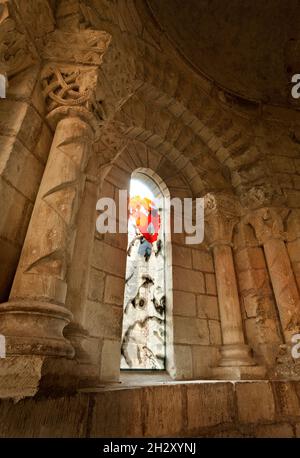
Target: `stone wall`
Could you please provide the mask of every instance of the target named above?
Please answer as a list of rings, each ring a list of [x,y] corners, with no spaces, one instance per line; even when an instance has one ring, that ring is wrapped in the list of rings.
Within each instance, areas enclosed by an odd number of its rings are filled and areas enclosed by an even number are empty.
[[[207,378],[211,377],[211,367],[216,365],[219,357],[219,347],[221,343],[221,333],[217,295],[213,261],[211,253],[205,248],[204,243],[196,246],[184,244],[184,234],[174,234],[172,251],[173,265],[173,279],[174,347],[176,366],[176,372],[178,379]]]
[[[99,234],[96,230],[95,235],[92,261],[90,269],[90,273],[88,291],[88,299],[85,308],[85,325],[90,335],[88,349],[92,356],[95,363],[100,366],[100,375],[102,380],[118,380],[119,375],[123,310],[123,303],[125,284],[126,258],[127,244],[127,234]],[[129,177],[128,175],[122,188],[120,178],[118,182],[111,174],[105,181],[101,189],[100,197],[110,197],[116,199],[117,203],[119,189],[127,189],[129,184]]]
[[[127,389],[126,387],[112,390],[83,392],[76,395],[53,398],[39,398],[23,400],[15,404],[11,401],[0,401],[0,437],[7,437],[275,437],[300,437],[300,382],[261,382],[218,382],[178,383]]]

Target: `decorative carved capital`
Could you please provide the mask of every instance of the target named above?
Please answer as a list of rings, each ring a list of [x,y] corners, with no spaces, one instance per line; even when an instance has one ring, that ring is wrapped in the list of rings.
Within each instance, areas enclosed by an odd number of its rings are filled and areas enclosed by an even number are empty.
[[[212,247],[216,245],[232,245],[232,235],[234,226],[239,222],[240,208],[238,200],[233,195],[217,194],[208,194],[204,197],[205,201],[205,232],[210,246]]]
[[[280,205],[284,204],[285,197],[281,194],[280,190],[271,185],[272,184],[268,184],[261,186],[255,186],[250,189],[241,196],[241,201],[243,206],[249,209],[253,209],[275,205]]]
[[[48,120],[55,126],[59,119],[67,115],[74,115],[83,118],[92,124],[96,130],[100,122],[104,120],[105,116],[101,98],[97,95],[98,72],[97,67],[70,66],[71,65],[63,66],[49,64],[44,69],[42,73],[42,82],[43,92],[48,113]]]
[[[11,76],[25,69],[33,64],[37,60],[35,51],[24,33],[18,29],[18,26],[12,13],[12,9],[9,1],[0,0],[0,72]]]
[[[249,224],[254,228],[259,244],[265,244],[268,240],[273,239],[277,239],[284,240],[285,238],[284,225],[283,221],[289,210],[280,208],[265,207],[253,211],[248,214],[245,219],[245,222]]]

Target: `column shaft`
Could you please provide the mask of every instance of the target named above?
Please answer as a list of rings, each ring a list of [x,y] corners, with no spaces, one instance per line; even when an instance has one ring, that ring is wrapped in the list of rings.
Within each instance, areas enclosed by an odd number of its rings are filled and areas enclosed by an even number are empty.
[[[67,271],[72,259],[75,235],[76,220],[85,180],[84,170],[92,147],[93,132],[90,126],[83,120],[74,116],[61,119],[57,124],[48,160],[37,197],[8,303],[1,304],[0,309],[1,322],[0,332],[6,336],[8,344],[7,354],[42,354],[56,356],[74,356],[74,348],[63,336],[63,328],[72,320],[72,315],[65,306],[67,287]]]
[[[237,344],[244,343],[244,337],[242,327],[241,313],[238,294],[236,278],[234,267],[231,246],[220,245],[213,248],[218,296],[220,307],[220,314],[223,342],[223,344]]]
[[[300,317],[300,300],[297,286],[285,243],[279,239],[268,239],[263,245],[274,292],[277,304],[281,322],[286,342],[290,344],[292,335],[299,333]]]

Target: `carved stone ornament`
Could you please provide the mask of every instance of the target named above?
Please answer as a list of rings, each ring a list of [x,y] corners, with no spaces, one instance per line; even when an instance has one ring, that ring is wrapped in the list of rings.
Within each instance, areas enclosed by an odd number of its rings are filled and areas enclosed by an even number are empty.
[[[274,205],[275,200],[278,206],[284,203],[284,196],[280,194],[280,191],[270,184],[262,186],[257,186],[253,187],[246,192],[241,196],[241,201],[244,206],[252,209],[257,208]]]
[[[73,66],[68,66],[60,67],[53,65],[49,65],[45,67],[42,76],[42,81],[43,91],[48,112],[50,113],[57,109],[68,108],[72,108],[82,112],[84,111],[93,115],[97,121],[102,121],[105,117],[104,110],[101,104],[101,100],[98,100],[96,95],[97,83],[97,68],[89,68]]]
[[[57,30],[47,36],[42,52],[44,59],[59,62],[93,65],[100,65],[104,54],[109,46],[112,37],[105,31],[88,30],[77,32],[66,32]]]
[[[204,197],[205,201],[205,211],[204,215],[205,229],[206,236],[211,247],[220,244],[231,245],[233,228],[239,222],[240,208],[239,203],[234,196],[225,194],[209,194]]]
[[[6,73],[9,77],[25,69],[34,63],[36,59],[34,50],[33,49],[24,33],[20,32],[17,27],[16,23],[9,10],[9,2],[0,1],[0,73]]]
[[[277,239],[284,240],[285,236],[283,220],[286,215],[287,215],[288,211],[287,209],[273,208],[265,208],[267,207],[253,211],[247,215],[245,221],[251,225],[254,229],[259,243],[262,244],[266,243],[270,239]]]

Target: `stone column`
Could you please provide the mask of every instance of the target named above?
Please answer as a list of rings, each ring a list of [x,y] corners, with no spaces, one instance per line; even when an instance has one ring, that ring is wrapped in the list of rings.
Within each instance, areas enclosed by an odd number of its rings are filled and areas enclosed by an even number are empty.
[[[290,345],[292,336],[300,332],[300,300],[299,293],[287,249],[285,243],[285,236],[283,224],[283,217],[289,210],[271,207],[265,207],[252,211],[247,217],[248,222],[253,226],[259,243],[263,246],[278,309],[286,343]]]
[[[51,356],[74,357],[74,350],[70,343],[63,336],[62,331],[72,318],[72,314],[65,306],[67,287],[67,274],[71,264],[76,232],[77,216],[85,183],[85,169],[92,150],[95,134],[102,119],[102,111],[98,108],[94,93],[97,80],[97,68],[49,65],[43,71],[44,96],[49,113],[47,118],[54,131],[54,136],[48,160],[37,197],[8,303],[0,305],[0,332],[7,337],[7,354],[37,354]]]
[[[263,377],[265,372],[263,368],[257,366],[251,355],[251,350],[245,342],[237,284],[236,276],[233,259],[232,246],[232,235],[234,226],[239,220],[238,216],[239,212],[238,205],[233,196],[215,195],[208,194],[205,199],[205,214],[206,234],[210,247],[213,252],[215,268],[221,325],[223,345],[221,349],[221,358],[218,367],[213,369],[213,374],[216,378],[231,379],[258,378]]]

